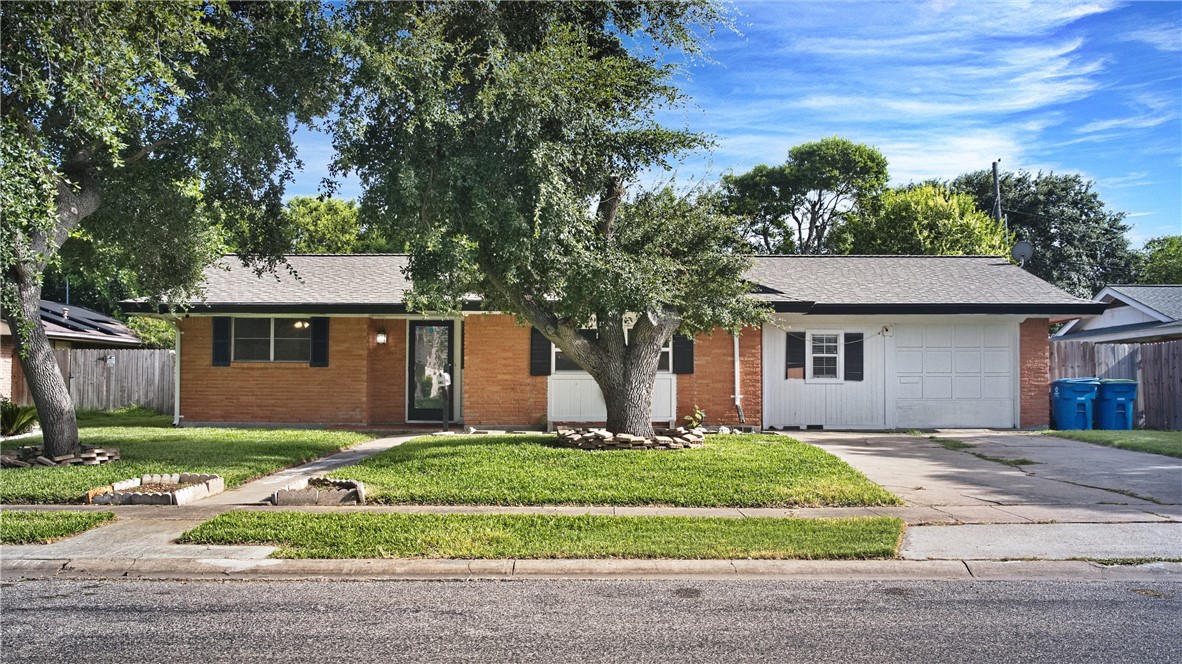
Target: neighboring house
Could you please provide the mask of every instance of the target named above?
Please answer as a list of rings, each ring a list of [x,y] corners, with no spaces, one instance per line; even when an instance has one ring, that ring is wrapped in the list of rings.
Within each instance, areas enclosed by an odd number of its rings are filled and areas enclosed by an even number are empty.
[[[41,324],[54,349],[89,348],[135,348],[142,342],[133,331],[121,322],[100,313],[77,306],[42,300],[40,304]],[[19,360],[15,355],[15,344],[11,329],[6,321],[0,320],[0,395],[21,403],[28,403],[27,390]]]
[[[761,256],[748,273],[756,296],[777,312],[762,328],[746,328],[737,339],[724,332],[672,340],[661,357],[653,404],[653,421],[679,420],[697,405],[706,411],[708,424],[739,424],[739,403],[747,424],[759,427],[893,428],[900,427],[1041,427],[1049,423],[1048,323],[1101,312],[1104,305],[1075,298],[999,257],[950,257]],[[142,302],[127,302],[127,310],[175,319],[180,330],[180,415],[186,423],[316,424],[386,426],[441,421],[440,372],[452,377],[451,419],[473,426],[541,427],[560,422],[603,422],[606,408],[594,380],[571,363],[541,335],[504,314],[479,311],[480,302],[470,302],[462,314],[447,318],[406,312],[405,255],[302,255],[287,257],[299,280],[285,273],[260,277],[231,258],[206,272],[205,300],[188,303],[187,313],[177,317]]]
[[[1110,285],[1101,290],[1092,300],[1108,305],[1103,313],[1092,318],[1077,320],[1067,323],[1052,337],[1053,341],[1084,341],[1100,343],[1134,343],[1182,339],[1182,285],[1174,284],[1157,285]]]

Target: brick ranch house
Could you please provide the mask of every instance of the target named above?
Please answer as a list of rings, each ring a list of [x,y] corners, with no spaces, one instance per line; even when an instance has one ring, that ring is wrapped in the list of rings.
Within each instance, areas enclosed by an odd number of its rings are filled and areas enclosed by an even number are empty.
[[[904,427],[1043,427],[1049,423],[1048,322],[1098,314],[1105,305],[1073,297],[999,257],[759,256],[748,273],[753,295],[775,311],[771,321],[733,337],[725,332],[671,340],[662,357],[653,400],[653,422],[679,420],[697,405],[707,413],[707,424],[740,424],[755,426],[878,429]],[[606,411],[597,385],[534,330],[518,325],[511,315],[481,311],[476,301],[462,315],[446,318],[406,311],[405,255],[300,255],[287,258],[297,275],[257,276],[231,256],[206,273],[205,300],[189,302],[183,314],[171,315],[141,302],[126,302],[129,311],[169,318],[179,329],[178,424],[291,424],[383,427],[442,421],[441,372],[452,377],[451,420],[478,427],[541,428],[557,423],[603,422]]]

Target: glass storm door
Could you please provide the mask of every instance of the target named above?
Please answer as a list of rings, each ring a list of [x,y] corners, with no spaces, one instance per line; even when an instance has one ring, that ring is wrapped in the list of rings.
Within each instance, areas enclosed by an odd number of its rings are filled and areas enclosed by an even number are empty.
[[[408,399],[408,420],[441,422],[444,416],[443,408],[447,400],[449,420],[454,418],[453,398],[454,390],[451,383],[453,348],[453,321],[409,321]]]

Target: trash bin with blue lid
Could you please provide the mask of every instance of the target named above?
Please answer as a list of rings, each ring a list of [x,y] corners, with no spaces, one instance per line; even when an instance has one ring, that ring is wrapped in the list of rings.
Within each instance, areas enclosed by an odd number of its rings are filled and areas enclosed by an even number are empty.
[[[1052,416],[1055,429],[1065,430],[1093,429],[1093,405],[1100,382],[1097,378],[1069,378],[1055,380],[1052,384]]]
[[[1136,380],[1116,379],[1104,379],[1099,381],[1098,391],[1094,408],[1095,428],[1103,430],[1129,430],[1133,429],[1134,407],[1138,384]]]

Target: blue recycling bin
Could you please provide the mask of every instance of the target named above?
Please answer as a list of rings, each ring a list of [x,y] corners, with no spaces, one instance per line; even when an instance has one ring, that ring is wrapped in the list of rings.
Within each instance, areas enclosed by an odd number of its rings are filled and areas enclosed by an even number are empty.
[[[1134,406],[1138,384],[1136,380],[1114,379],[1104,379],[1099,382],[1098,391],[1094,407],[1095,427],[1102,430],[1131,430],[1133,426],[1133,420]]]
[[[1052,414],[1055,430],[1065,430],[1093,429],[1093,405],[1100,382],[1094,378],[1070,378],[1055,380],[1052,384]]]

